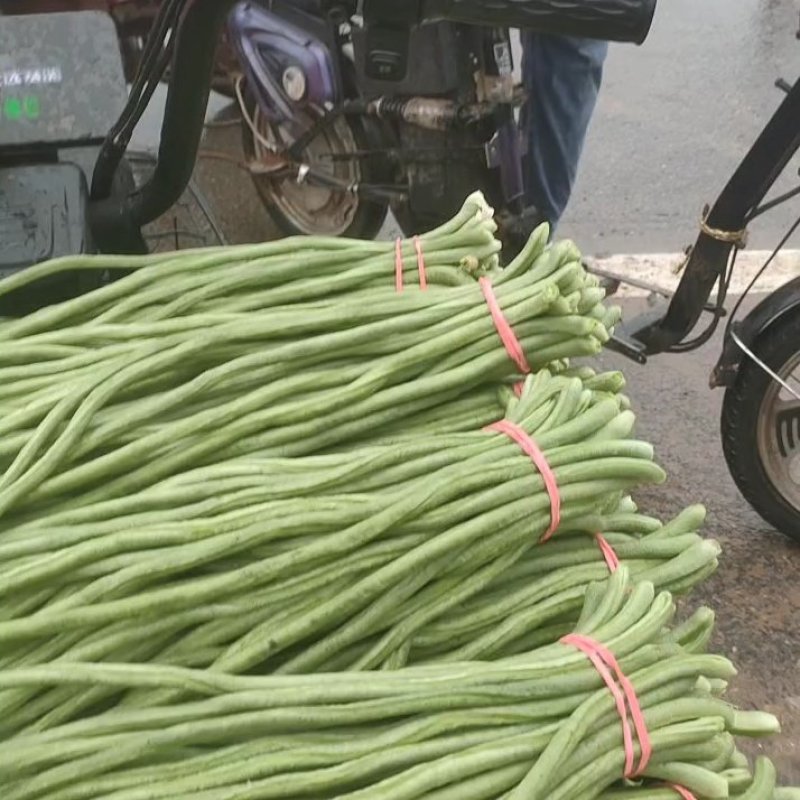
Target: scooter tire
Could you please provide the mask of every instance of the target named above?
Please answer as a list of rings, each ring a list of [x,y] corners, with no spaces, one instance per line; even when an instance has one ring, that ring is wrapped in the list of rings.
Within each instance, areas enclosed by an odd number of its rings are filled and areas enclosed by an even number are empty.
[[[800,542],[800,508],[797,504],[800,488],[786,483],[781,487],[775,477],[774,458],[785,452],[786,458],[791,459],[788,476],[793,485],[793,474],[800,484],[800,419],[781,425],[782,419],[776,419],[770,437],[767,428],[773,419],[771,406],[776,398],[777,383],[756,363],[748,357],[741,365],[736,381],[726,392],[723,403],[721,425],[723,451],[733,479],[744,497],[765,521],[790,538]],[[800,365],[800,310],[796,310],[762,332],[752,345],[753,353],[777,374],[783,377],[789,367]],[[787,496],[786,491],[794,492],[794,502]]]
[[[367,240],[375,239],[382,228],[388,213],[388,203],[380,203],[360,198],[356,209],[346,229],[336,234],[340,237]],[[281,233],[286,236],[316,235],[316,232],[300,224],[282,209],[276,198],[269,181],[261,176],[253,175],[253,182],[263,206]],[[359,150],[367,150],[374,146],[370,132],[356,120],[349,124],[351,133]],[[373,165],[367,158],[361,165],[361,183],[385,183],[380,166]],[[246,122],[242,121],[243,149],[248,160],[253,160],[256,156],[253,134]],[[255,104],[250,95],[246,92],[245,100],[251,119],[255,111]]]

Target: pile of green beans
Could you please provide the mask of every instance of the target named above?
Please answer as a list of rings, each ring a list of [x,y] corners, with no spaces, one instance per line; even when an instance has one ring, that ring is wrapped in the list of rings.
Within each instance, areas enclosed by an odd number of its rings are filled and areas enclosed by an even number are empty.
[[[404,443],[374,444],[336,454],[293,459],[244,457],[183,473],[126,497],[50,513],[4,528],[0,538],[0,668],[68,660],[154,661],[230,672],[261,671],[292,673],[337,669],[399,666],[414,656],[413,640],[418,631],[449,610],[483,592],[517,563],[551,552],[535,546],[550,524],[551,502],[541,476],[517,445],[502,434],[475,429],[464,433],[429,435]],[[590,568],[565,579],[560,574],[537,595],[562,604],[561,618],[578,615],[580,591],[603,574],[603,561],[592,539],[602,509],[614,510],[633,486],[660,483],[665,477],[649,445],[630,438],[634,419],[615,396],[585,389],[580,379],[541,372],[529,378],[519,400],[512,394],[505,414],[536,439],[554,471],[561,493],[561,527],[569,541],[552,551],[556,558],[586,539]],[[98,698],[49,693],[36,698],[22,693],[0,699],[6,711],[0,730],[17,731],[44,713],[51,719],[72,719]],[[636,566],[664,566],[666,583],[671,561],[679,559],[678,576],[685,579],[716,560],[716,548],[686,540],[666,548],[632,542],[630,557],[653,555]],[[568,587],[569,604],[557,591]],[[616,527],[636,526],[620,518]]]
[[[704,799],[735,797],[751,800],[797,800],[797,791],[775,789],[775,771],[766,759],[760,759],[752,775],[735,745],[733,735],[762,736],[777,731],[777,721],[768,713],[736,711],[719,696],[735,670],[725,658],[705,654],[695,618],[670,630],[675,605],[669,593],[657,593],[649,581],[631,582],[624,566],[605,582],[591,586],[575,630],[607,645],[638,693],[654,752],[635,790],[620,781],[624,758],[614,701],[585,655],[558,642],[506,659],[412,666],[393,671],[296,676],[240,676],[161,665],[69,663],[0,671],[0,690],[86,686],[181,693],[187,701],[149,708],[120,706],[46,729],[35,724],[4,744],[0,756],[4,800],[237,800],[311,798],[349,800],[496,800],[583,800],[628,798],[661,800],[665,781],[677,783]]]

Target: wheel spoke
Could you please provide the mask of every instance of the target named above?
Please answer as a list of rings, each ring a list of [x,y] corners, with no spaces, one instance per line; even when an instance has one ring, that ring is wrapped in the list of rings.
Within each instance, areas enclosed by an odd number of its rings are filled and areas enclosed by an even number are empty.
[[[771,485],[789,505],[800,511],[800,401],[794,395],[794,391],[800,388],[800,353],[795,353],[775,371],[791,390],[771,379],[766,386],[756,419],[758,457]]]
[[[800,401],[794,401],[788,402],[776,401],[775,408],[775,432],[780,453],[783,458],[788,458],[796,451],[800,450]]]
[[[308,183],[264,174],[253,177],[260,192],[297,231],[307,234],[339,236],[346,233],[355,217],[359,207],[359,197],[345,192],[338,192]],[[303,162],[318,171],[340,179],[348,185],[360,181],[360,170],[358,164],[348,161],[339,162],[332,157],[338,154],[353,152],[358,147],[346,120],[338,119],[310,143],[303,154]],[[258,132],[252,143],[257,159],[261,159],[264,150],[259,137],[283,150],[292,138],[292,129],[270,123],[256,107],[253,113],[253,120]],[[308,125],[313,125],[318,111],[308,113]]]

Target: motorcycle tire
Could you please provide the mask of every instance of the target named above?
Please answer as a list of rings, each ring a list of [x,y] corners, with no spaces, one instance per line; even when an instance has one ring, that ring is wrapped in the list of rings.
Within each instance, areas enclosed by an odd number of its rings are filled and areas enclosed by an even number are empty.
[[[332,236],[359,239],[374,239],[383,227],[388,211],[388,203],[374,202],[355,195],[346,195],[312,187],[307,184],[299,185],[295,180],[270,178],[269,174],[252,174],[253,183],[265,208],[280,231],[286,236],[305,235]],[[335,123],[331,136],[337,136],[336,146],[351,150],[362,151],[375,149],[376,143],[362,120],[340,117]],[[384,183],[381,166],[375,158],[360,158],[357,163],[357,177],[348,181],[355,183]],[[243,119],[242,130],[244,152],[248,161],[259,162],[259,144],[247,121]],[[324,219],[324,209],[333,205],[333,212],[337,201],[347,212],[340,225],[333,221]],[[250,119],[260,127],[267,124],[260,119],[258,108],[249,93],[245,93],[244,99]],[[312,152],[306,163],[315,161]]]
[[[789,537],[800,542],[800,404],[783,403],[790,394],[749,357],[741,366],[735,384],[726,391],[722,412],[721,427],[723,451],[732,476],[743,496],[764,520]],[[764,331],[751,346],[754,354],[784,380],[800,388],[800,380],[792,374],[800,375],[800,310],[795,310]]]
[[[477,133],[473,131],[454,130],[442,131],[426,129],[404,122],[396,124],[396,147],[401,154],[402,164],[399,170],[398,182],[407,184],[409,196],[392,204],[392,211],[404,235],[409,236],[435,228],[447,222],[461,207],[469,194],[477,190],[481,190],[490,204],[500,210],[501,194],[497,176],[486,167],[483,143],[490,135],[488,131]]]
[[[392,211],[394,217],[403,235],[407,238],[430,231],[441,225],[445,221],[439,215],[428,215],[415,213],[406,201],[401,203],[393,204]]]
[[[399,148],[405,153],[447,151],[454,154],[451,161],[439,161],[432,164],[410,158],[401,177],[409,186],[408,197],[392,204],[392,212],[403,234],[407,237],[433,229],[445,223],[456,214],[469,194],[479,189],[495,210],[498,227],[496,236],[502,244],[501,263],[509,263],[522,249],[535,229],[545,220],[536,208],[526,208],[520,212],[506,207],[498,169],[491,169],[486,166],[482,142],[489,138],[490,132],[484,130],[483,135],[470,132],[443,132],[420,129],[401,123],[398,127]],[[463,154],[456,160],[459,150]]]

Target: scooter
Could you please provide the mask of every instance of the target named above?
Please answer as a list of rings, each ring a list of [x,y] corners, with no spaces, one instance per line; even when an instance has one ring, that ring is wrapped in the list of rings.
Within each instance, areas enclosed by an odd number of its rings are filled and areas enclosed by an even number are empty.
[[[180,199],[191,180],[204,123],[219,41],[233,6],[233,0],[162,0],[152,24],[129,95],[112,17],[99,11],[28,14],[0,16],[0,93],[0,226],[4,231],[4,246],[0,254],[0,277],[47,259],[79,253],[142,253],[148,248],[142,230],[170,210]],[[494,0],[488,5],[478,0],[428,0],[399,4],[379,0],[363,0],[365,59],[377,69],[384,58],[409,60],[411,34],[422,20],[449,20],[470,25],[492,23],[624,41],[641,41],[650,27],[656,0],[595,0],[584,5],[553,0]],[[132,133],[168,68],[170,79],[157,162],[144,183],[137,182],[130,158],[126,158]],[[309,165],[298,164],[294,180],[313,180],[315,172]],[[332,184],[358,195],[358,187],[334,178]],[[74,292],[87,287],[77,279],[62,291]],[[331,15],[342,5],[333,1],[324,5]],[[29,302],[41,304],[53,298],[44,293]]]
[[[508,28],[467,25],[444,21],[410,28],[402,14],[376,28],[353,0],[246,0],[235,3],[222,40],[217,44],[212,87],[239,100],[244,148],[255,188],[276,225],[287,235],[310,234],[372,238],[379,232],[390,208],[406,234],[435,227],[453,215],[469,192],[480,188],[496,210],[508,256],[521,247],[543,218],[523,201],[523,164],[526,142],[517,125],[525,93],[514,84],[512,47]],[[163,0],[71,0],[71,5],[89,4],[107,8],[116,22],[127,80],[131,82],[144,50],[146,38]],[[27,0],[27,12],[52,5],[52,0]],[[637,42],[645,38],[647,25],[640,26]]]
[[[438,226],[455,213],[468,193],[480,188],[497,212],[501,239],[512,256],[543,218],[524,202],[523,167],[526,146],[518,123],[525,94],[514,82],[510,31],[495,17],[491,27],[460,24],[451,19],[424,26],[414,25],[414,3],[367,4],[363,14],[356,14],[358,3],[341,0],[252,0],[235,4],[229,24],[229,38],[237,50],[243,74],[236,87],[243,120],[243,141],[255,187],[274,222],[286,235],[309,234],[372,238],[378,233],[390,209],[405,234]],[[646,16],[632,39],[640,43],[646,36],[649,22]]]

